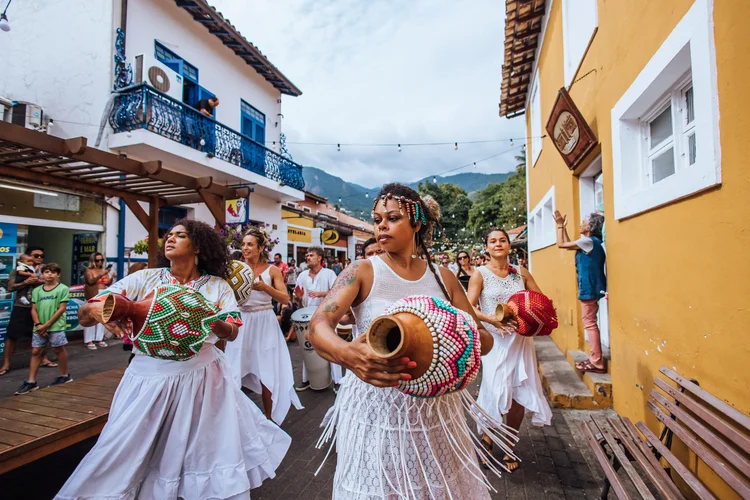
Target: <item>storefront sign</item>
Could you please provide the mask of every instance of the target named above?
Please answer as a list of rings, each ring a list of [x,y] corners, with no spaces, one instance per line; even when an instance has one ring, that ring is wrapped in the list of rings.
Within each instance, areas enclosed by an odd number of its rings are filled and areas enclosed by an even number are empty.
[[[98,245],[98,234],[94,233],[81,233],[73,235],[73,241],[72,272],[71,285],[75,285],[83,282],[83,274],[88,265],[91,253],[96,252]]]
[[[17,237],[17,224],[0,223],[0,255],[5,254],[16,255]]]
[[[329,245],[333,245],[339,241],[340,237],[339,233],[334,229],[328,229],[323,231],[321,235],[321,240],[324,244]]]
[[[244,224],[248,222],[249,215],[248,206],[248,198],[239,198],[241,199],[225,200],[226,214],[226,224]]]
[[[292,227],[288,227],[287,232],[287,237],[288,241],[293,241],[307,243],[312,243],[311,231],[310,230]]]
[[[8,286],[9,276],[13,269],[15,264],[15,255],[17,247],[17,226],[14,224],[0,223],[0,355],[4,354],[4,349],[7,333],[7,328],[13,304],[12,299],[12,294],[8,290]]]
[[[597,140],[589,126],[566,90],[562,88],[559,92],[549,120],[546,126],[546,130],[570,170],[574,170],[586,156],[597,145]]]
[[[80,307],[86,303],[85,293],[84,289],[85,285],[81,284],[79,285],[74,285],[69,287],[69,300],[66,309],[66,330],[70,331],[83,329],[78,320],[78,311]]]
[[[364,250],[364,242],[357,241],[355,245],[355,256],[358,257],[363,254]]]

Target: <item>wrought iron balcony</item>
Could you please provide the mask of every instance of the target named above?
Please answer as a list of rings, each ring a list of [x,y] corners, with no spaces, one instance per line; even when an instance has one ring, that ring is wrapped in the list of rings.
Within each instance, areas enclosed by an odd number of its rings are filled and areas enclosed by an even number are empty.
[[[228,127],[144,83],[120,91],[114,101],[114,106],[108,121],[116,133],[145,129],[253,172],[299,190],[304,189],[304,181],[301,166]]]

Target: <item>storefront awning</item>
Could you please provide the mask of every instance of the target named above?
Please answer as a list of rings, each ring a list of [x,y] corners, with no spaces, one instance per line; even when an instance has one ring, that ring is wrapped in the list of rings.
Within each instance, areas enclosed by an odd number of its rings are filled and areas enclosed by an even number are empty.
[[[158,210],[160,206],[204,202],[218,223],[225,223],[225,200],[246,197],[250,194],[248,188],[235,189],[213,183],[212,177],[195,177],[163,168],[161,161],[141,162],[94,148],[89,148],[85,137],[64,139],[9,123],[0,121],[0,178],[52,189],[56,188],[103,196],[114,196],[122,198],[133,213],[149,232],[149,240],[154,245],[153,253],[149,247],[149,259],[156,258],[158,234]],[[149,203],[148,213],[140,206],[139,201]]]

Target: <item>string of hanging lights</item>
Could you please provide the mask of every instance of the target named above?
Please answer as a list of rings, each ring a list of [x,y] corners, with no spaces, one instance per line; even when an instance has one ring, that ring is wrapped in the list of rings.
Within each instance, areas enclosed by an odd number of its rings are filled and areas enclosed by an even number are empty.
[[[498,143],[507,142],[513,147],[515,141],[523,141],[546,137],[546,135],[541,136],[516,137],[497,139],[441,142],[408,142],[380,143],[346,142],[337,142],[333,143],[323,142],[287,141],[284,143],[288,145],[311,146],[320,146],[335,147],[339,153],[343,148],[358,147],[394,148],[401,153],[405,147],[424,147],[453,146],[454,151],[459,151],[459,145]],[[278,141],[273,140],[271,141],[266,141],[266,143],[275,146]]]

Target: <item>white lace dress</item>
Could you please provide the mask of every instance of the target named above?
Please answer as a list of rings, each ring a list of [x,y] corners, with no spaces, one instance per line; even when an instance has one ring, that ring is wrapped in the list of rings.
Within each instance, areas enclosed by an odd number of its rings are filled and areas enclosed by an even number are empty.
[[[272,419],[281,426],[292,404],[297,409],[304,409],[294,388],[293,370],[289,352],[284,337],[273,309],[271,296],[265,292],[253,290],[247,302],[239,308],[243,324],[240,328],[237,339],[227,343],[225,354],[238,387],[244,386],[257,394],[262,394],[261,384],[268,388],[272,395]],[[271,283],[270,266],[260,275],[265,283]]]
[[[436,398],[418,398],[406,395],[394,388],[379,388],[362,381],[348,371],[343,380],[334,406],[326,417],[327,427],[320,441],[319,447],[335,433],[335,445],[338,454],[333,493],[333,500],[418,499],[489,499],[488,484],[478,464],[475,438],[467,423],[465,410],[467,397],[474,403],[464,389]],[[371,321],[382,314],[387,307],[402,298],[413,295],[445,296],[430,269],[417,281],[404,280],[388,267],[378,255],[370,258],[374,273],[372,289],[363,303],[353,308],[356,319],[355,336],[366,331]]]
[[[493,419],[500,420],[509,410],[514,399],[532,414],[532,424],[539,426],[551,424],[552,413],[543,391],[537,367],[533,337],[526,337],[514,334],[501,337],[495,327],[483,321],[484,326],[494,336],[494,344],[492,349],[487,355],[482,357],[482,378],[477,402]],[[478,267],[485,283],[479,299],[481,311],[485,314],[492,314],[498,304],[507,302],[511,295],[525,288],[520,272],[501,278],[485,267]],[[481,424],[478,430],[482,431]]]

